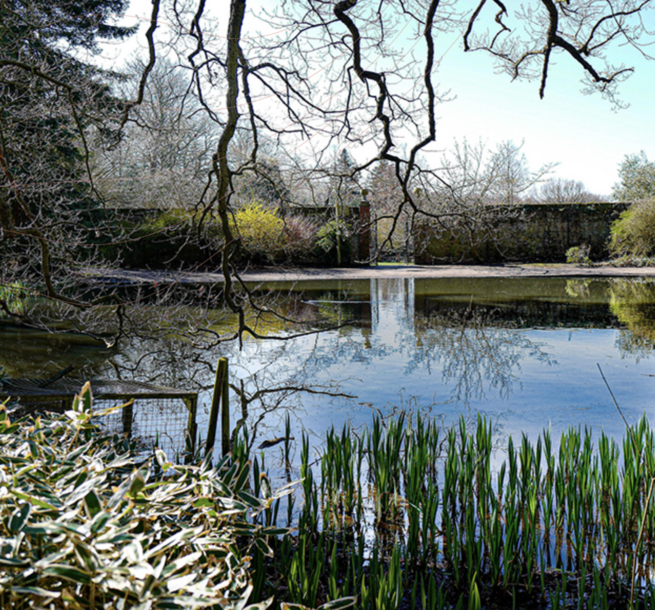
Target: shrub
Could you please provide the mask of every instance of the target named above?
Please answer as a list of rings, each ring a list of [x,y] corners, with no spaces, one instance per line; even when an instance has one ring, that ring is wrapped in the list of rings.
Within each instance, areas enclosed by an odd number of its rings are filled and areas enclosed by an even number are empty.
[[[316,237],[316,246],[321,262],[328,264],[334,264],[339,262],[338,250],[340,250],[341,258],[341,262],[350,260],[351,250],[351,241],[347,233],[347,229],[343,220],[339,223],[333,219],[323,225],[318,231]]]
[[[613,256],[618,257],[624,256],[639,257],[647,257],[655,255],[655,199],[650,198],[633,203],[611,226],[610,249]]]
[[[127,219],[121,222],[127,238],[114,245],[101,248],[108,259],[118,259],[122,266],[141,268],[167,268],[217,266],[223,239],[219,225],[215,222],[206,222],[199,233],[196,219],[192,211],[176,209],[167,211],[152,211],[137,223]]]
[[[312,258],[316,245],[317,234],[319,230],[317,224],[314,220],[301,216],[292,216],[285,218],[284,229],[285,252],[290,259],[304,262]]]
[[[655,257],[639,257],[631,255],[623,255],[611,260],[611,265],[615,267],[648,267],[655,266]]]
[[[567,263],[572,264],[583,266],[591,266],[592,262],[589,256],[590,248],[587,244],[582,244],[581,246],[569,248],[566,252],[566,259]]]
[[[103,435],[95,424],[90,387],[87,383],[66,414],[11,420],[5,406],[0,405],[0,608],[15,610],[34,608],[90,610],[104,608],[153,608],[188,609],[212,607],[244,609],[252,590],[251,556],[257,553],[270,554],[269,534],[287,532],[256,525],[257,517],[276,496],[263,500],[249,493],[250,463],[240,464],[225,456],[213,469],[208,460],[198,465],[172,465],[160,449],[150,460],[136,462],[124,437]]]
[[[279,216],[277,210],[267,208],[258,202],[252,202],[236,212],[234,218],[237,233],[241,240],[242,251],[245,256],[255,261],[262,262],[272,262],[281,256],[284,249],[284,222]]]

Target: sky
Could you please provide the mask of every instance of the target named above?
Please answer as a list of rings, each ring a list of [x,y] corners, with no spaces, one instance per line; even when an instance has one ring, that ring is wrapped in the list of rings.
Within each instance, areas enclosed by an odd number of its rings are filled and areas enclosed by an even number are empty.
[[[438,105],[437,140],[426,157],[437,166],[444,151],[452,150],[455,141],[481,142],[491,148],[504,141],[523,142],[523,151],[532,170],[548,163],[558,163],[550,176],[582,181],[589,192],[608,197],[618,179],[618,168],[625,155],[644,151],[650,160],[655,161],[655,61],[647,61],[631,48],[618,48],[619,59],[636,67],[635,73],[621,86],[621,99],[629,105],[626,109],[614,110],[609,102],[598,95],[581,94],[581,72],[572,60],[559,56],[551,67],[544,100],[539,99],[537,82],[512,82],[507,74],[496,74],[490,57],[482,53],[463,53],[460,32],[437,35],[437,55],[441,60],[434,79],[442,92],[449,91],[454,100]],[[149,0],[133,0],[125,16],[124,23],[141,23],[138,38],[119,50],[108,46],[104,58],[117,63],[145,41],[146,24],[151,8]],[[400,37],[395,43],[400,47],[407,42]],[[257,4],[269,3],[273,0],[257,0]]]
[[[440,107],[439,140],[445,144],[463,136],[472,141],[480,139],[491,144],[502,140],[524,141],[523,150],[532,169],[549,162],[558,162],[554,176],[582,181],[590,192],[608,196],[618,178],[618,167],[625,155],[645,151],[650,160],[655,160],[655,62],[641,59],[631,54],[636,66],[635,73],[621,87],[621,97],[630,107],[614,111],[610,103],[597,94],[585,95],[581,93],[580,72],[571,60],[560,59],[550,71],[544,99],[539,99],[537,82],[512,82],[507,74],[494,74],[493,64],[489,57],[479,53],[465,53],[454,47],[445,56],[437,76],[458,98]]]

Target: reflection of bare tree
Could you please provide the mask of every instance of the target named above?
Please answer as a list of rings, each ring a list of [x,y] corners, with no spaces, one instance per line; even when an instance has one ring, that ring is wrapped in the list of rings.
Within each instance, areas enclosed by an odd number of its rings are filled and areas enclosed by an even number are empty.
[[[248,429],[248,449],[252,451],[259,434],[270,429],[280,430],[282,421],[292,413],[300,418],[301,396],[310,395],[318,395],[330,397],[355,398],[354,396],[339,391],[337,381],[326,384],[308,384],[306,380],[301,382],[296,386],[294,382],[288,383],[284,380],[280,382],[269,385],[270,381],[260,374],[255,374],[247,380],[238,379],[238,386],[235,382],[230,386],[237,396],[240,416],[232,433],[233,439],[242,427]],[[272,446],[277,443],[268,438],[260,447],[265,444]],[[271,416],[275,417],[275,424],[271,425]]]
[[[359,400],[375,401],[381,396],[371,384],[377,365],[393,363],[398,373],[396,391],[408,386],[398,400],[411,400],[413,394],[425,394],[425,388],[412,388],[412,378],[434,368],[451,398],[465,405],[493,394],[508,398],[519,378],[522,360],[532,359],[550,366],[554,362],[542,346],[521,329],[514,306],[504,313],[465,303],[440,300],[438,310],[425,315],[422,308],[405,302],[400,284],[397,293],[381,291],[377,309],[369,304],[365,288],[333,287],[329,290],[271,292],[268,296],[277,313],[268,313],[260,307],[251,311],[250,325],[263,335],[286,337],[284,341],[245,340],[242,348],[233,343],[222,343],[219,339],[230,334],[234,328],[233,316],[214,306],[218,297],[201,293],[201,287],[189,288],[182,308],[179,294],[169,311],[160,305],[161,299],[152,303],[135,293],[126,324],[134,317],[140,317],[134,327],[111,351],[104,348],[102,358],[112,355],[103,367],[99,357],[89,371],[95,376],[143,381],[200,392],[200,411],[209,404],[218,357],[229,357],[234,419],[249,430],[251,446],[278,435],[288,412],[297,427],[312,428],[306,415],[325,404],[352,405],[346,391],[363,394]],[[308,334],[292,336],[283,318],[303,319]],[[263,285],[256,295],[260,305],[266,291]],[[191,324],[184,320],[196,320],[203,315],[203,325]],[[149,319],[149,308],[157,308],[157,315]],[[354,382],[361,377],[361,392]],[[328,325],[332,330],[316,333]],[[386,393],[381,401],[392,400]],[[535,308],[542,302],[534,299]]]
[[[620,331],[616,344],[622,354],[640,357],[650,356],[655,346],[655,282],[649,279],[616,279],[612,281],[609,288],[610,302],[610,310],[626,328]]]
[[[235,316],[221,307],[221,294],[205,286],[164,286],[154,290],[134,288],[124,294],[121,319],[124,329],[119,342],[99,341],[89,338],[89,332],[75,334],[70,321],[61,325],[62,334],[31,333],[23,328],[5,325],[1,330],[3,336],[17,336],[7,343],[20,346],[20,352],[4,352],[9,358],[0,362],[10,376],[46,377],[73,363],[76,367],[75,376],[86,378],[132,380],[200,392],[201,406],[208,404],[213,386],[215,366],[219,357],[226,356],[230,359],[234,406],[239,405],[241,424],[247,426],[252,444],[267,429],[278,429],[287,412],[302,414],[302,398],[309,394],[348,397],[339,390],[337,382],[313,382],[320,357],[316,333],[326,328],[334,328],[349,324],[354,316],[361,316],[361,296],[331,289],[301,293],[291,286],[286,290],[257,287],[253,293],[258,305],[245,311],[248,324],[264,337],[283,337],[281,341],[246,341],[243,348],[223,339],[232,336],[236,323]],[[11,363],[24,361],[32,342],[39,353],[51,355],[51,359],[18,369]],[[300,331],[294,334],[288,330],[290,319],[301,324]],[[108,315],[107,326],[116,323],[116,317]],[[98,328],[98,338],[106,337],[104,328]],[[356,299],[356,304],[342,303],[352,298]],[[307,349],[313,342],[315,349]]]
[[[515,328],[502,328],[494,326],[494,312],[472,306],[464,312],[417,317],[417,332],[420,336],[420,343],[415,353],[416,360],[415,365],[423,361],[429,366],[433,363],[441,365],[443,381],[454,383],[451,398],[466,405],[473,399],[479,400],[485,398],[488,390],[497,390],[501,398],[505,399],[511,394],[513,383],[520,383],[518,375],[521,369],[521,360],[528,357],[550,366],[557,363],[544,351],[544,345],[532,340],[524,333]]]
[[[247,428],[250,446],[270,430],[279,430],[287,414],[291,414],[299,420],[303,417],[303,397],[310,395],[350,398],[341,392],[337,381],[324,383],[315,381],[316,349],[307,350],[305,345],[315,343],[315,334],[293,335],[288,340],[259,342],[254,340],[245,341],[242,350],[235,344],[214,342],[211,337],[221,335],[224,327],[230,330],[230,318],[222,318],[220,312],[216,312],[216,319],[208,327],[209,335],[164,333],[159,336],[137,337],[123,340],[119,351],[108,361],[103,373],[104,377],[136,380],[200,392],[201,408],[208,405],[213,387],[215,367],[219,357],[229,358],[233,410],[237,409],[235,425]],[[260,333],[285,334],[278,317],[273,317],[268,325],[265,316],[258,321]],[[290,310],[295,310],[293,297],[288,304]],[[306,312],[309,319],[316,323],[316,317]],[[304,346],[300,349],[300,340]]]

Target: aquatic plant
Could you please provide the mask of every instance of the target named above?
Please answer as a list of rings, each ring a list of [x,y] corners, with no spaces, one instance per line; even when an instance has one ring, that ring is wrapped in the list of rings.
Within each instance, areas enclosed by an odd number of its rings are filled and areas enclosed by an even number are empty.
[[[471,428],[462,420],[444,433],[433,421],[401,414],[388,420],[375,417],[369,430],[357,436],[346,425],[341,432],[330,430],[316,468],[310,463],[308,438],[303,439],[302,464],[302,505],[297,515],[298,533],[278,539],[271,545],[278,562],[269,563],[269,580],[295,604],[316,604],[356,595],[358,609],[425,608],[655,608],[653,560],[655,549],[655,512],[651,508],[655,478],[655,437],[645,417],[627,432],[621,443],[585,428],[570,429],[555,444],[547,429],[533,443],[524,435],[516,442],[509,437],[503,460],[493,442],[490,422],[480,416]]]
[[[265,450],[250,456],[245,429],[234,438],[233,452],[212,466],[210,457],[191,465],[173,465],[159,449],[150,459],[136,463],[126,438],[104,435],[95,424],[90,388],[87,384],[66,414],[12,420],[6,406],[0,408],[0,601],[3,608],[157,608],[244,607],[336,610],[354,605],[365,610],[523,608],[560,609],[655,608],[655,510],[655,435],[644,417],[618,441],[584,428],[573,428],[554,441],[547,429],[535,440],[509,438],[503,454],[494,442],[490,422],[482,417],[444,429],[430,419],[401,413],[389,418],[375,417],[367,430],[329,430],[323,450],[315,456],[306,434],[300,442],[300,482],[291,481],[291,428],[288,422],[281,442],[283,487],[275,492],[267,467]]]

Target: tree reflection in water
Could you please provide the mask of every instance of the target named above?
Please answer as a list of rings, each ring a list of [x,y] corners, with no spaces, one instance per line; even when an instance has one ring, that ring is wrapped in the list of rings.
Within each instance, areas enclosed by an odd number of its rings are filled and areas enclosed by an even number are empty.
[[[0,359],[12,375],[47,376],[74,362],[80,376],[131,379],[200,392],[199,431],[205,435],[217,358],[229,357],[232,392],[232,423],[247,427],[252,447],[279,436],[288,413],[294,426],[321,435],[327,426],[349,420],[359,424],[370,420],[370,406],[389,412],[395,404],[456,418],[469,408],[497,414],[547,404],[566,426],[591,404],[596,410],[584,416],[603,418],[598,407],[607,398],[596,393],[597,372],[593,363],[593,378],[578,374],[583,356],[615,363],[617,354],[639,360],[651,355],[655,342],[655,282],[639,280],[519,280],[422,282],[400,279],[364,282],[262,287],[269,292],[276,314],[257,310],[257,331],[266,336],[285,336],[286,340],[246,340],[241,350],[237,344],[218,342],[230,332],[230,319],[217,309],[206,312],[206,331],[191,333],[171,319],[169,327],[158,324],[151,336],[127,334],[116,347],[92,346],[87,338],[63,341],[68,335],[50,337],[48,350],[41,349],[48,338],[40,337],[31,349],[26,339],[20,352],[21,340],[1,329],[5,349]],[[634,397],[647,370],[633,366],[622,374]],[[306,332],[321,331],[292,338],[284,323],[285,317],[303,321]],[[44,360],[29,369],[35,350],[44,353]],[[551,394],[555,382],[563,399],[538,393],[544,391]],[[532,426],[548,425],[548,420],[534,415]],[[526,411],[521,411],[520,430],[528,425]],[[187,310],[176,309],[192,318],[191,302]]]
[[[557,363],[555,359],[547,353],[545,344],[532,340],[524,333],[518,331],[517,326],[508,329],[506,320],[503,327],[496,326],[494,315],[495,309],[471,306],[463,312],[417,316],[417,338],[420,342],[415,353],[416,363],[424,362],[428,365],[440,364],[443,382],[453,386],[451,399],[468,406],[472,400],[483,400],[491,389],[496,391],[501,399],[507,399],[512,392],[514,383],[520,384],[521,361],[527,357],[549,366]]]
[[[609,285],[609,296],[610,310],[625,327],[618,335],[616,345],[623,355],[630,355],[638,358],[651,355],[655,346],[655,282],[650,279],[640,278],[638,279],[614,279]]]

